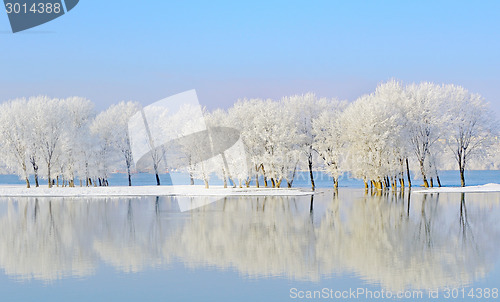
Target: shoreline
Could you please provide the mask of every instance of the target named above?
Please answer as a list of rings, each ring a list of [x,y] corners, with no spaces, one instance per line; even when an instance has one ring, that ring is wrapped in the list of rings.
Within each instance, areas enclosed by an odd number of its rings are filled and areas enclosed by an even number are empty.
[[[237,188],[218,186],[212,186],[208,189],[201,185],[159,186],[150,185],[148,186],[119,186],[97,187],[58,187],[48,188],[47,186],[27,188],[23,185],[0,185],[0,197],[130,197],[153,196],[181,196],[185,197],[234,196],[308,196],[323,192],[326,189],[333,189],[331,188],[319,188],[314,192],[307,188],[298,187],[294,188],[260,188],[252,187]],[[422,188],[412,191],[412,193],[421,194],[460,193],[493,193],[500,192],[500,184],[491,183],[484,185],[460,187]],[[341,189],[358,189],[362,188],[345,187]]]
[[[149,196],[183,196],[187,197],[204,196],[302,196],[313,195],[314,192],[299,188],[225,188],[221,186],[214,186],[207,189],[203,186],[198,185],[166,186],[131,186],[89,187],[56,187],[50,188],[46,187],[30,188],[20,185],[0,185],[0,197],[126,197]]]

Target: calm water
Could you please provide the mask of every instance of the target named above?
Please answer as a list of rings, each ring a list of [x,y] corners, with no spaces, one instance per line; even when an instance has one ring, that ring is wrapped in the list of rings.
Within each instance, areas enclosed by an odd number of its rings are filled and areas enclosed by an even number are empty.
[[[363,190],[342,188],[337,195],[326,189],[312,197],[247,197],[212,200],[165,197],[156,198],[108,199],[13,198],[0,199],[0,290],[4,301],[288,301],[301,291],[321,291],[325,288],[335,291],[368,290],[374,293],[387,292],[422,291],[423,298],[410,298],[405,301],[438,301],[428,298],[428,289],[439,289],[440,301],[444,301],[445,288],[500,288],[499,250],[500,246],[500,194],[444,194],[438,195],[402,194],[365,195]],[[180,207],[208,204],[185,212],[180,212]],[[350,301],[379,300],[361,295]]]

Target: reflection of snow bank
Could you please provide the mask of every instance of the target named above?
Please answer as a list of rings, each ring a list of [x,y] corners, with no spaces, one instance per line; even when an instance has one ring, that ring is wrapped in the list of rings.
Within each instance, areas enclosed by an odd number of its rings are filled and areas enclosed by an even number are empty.
[[[77,187],[73,188],[67,187],[45,188],[27,188],[20,186],[0,186],[0,196],[5,197],[28,197],[32,196],[41,197],[93,197],[148,196],[293,196],[310,195],[313,193],[296,189],[282,189],[260,188],[234,188],[212,187],[207,189],[202,186],[187,186],[163,186],[109,187]]]
[[[500,192],[500,184],[497,184],[492,183],[488,184],[479,186],[457,187],[450,187],[434,188],[415,191],[413,192],[418,193],[472,193],[495,192]]]

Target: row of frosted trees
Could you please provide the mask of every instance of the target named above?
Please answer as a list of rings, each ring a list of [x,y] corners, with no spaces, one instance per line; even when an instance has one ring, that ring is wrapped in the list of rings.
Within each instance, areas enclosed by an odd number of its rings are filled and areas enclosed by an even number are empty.
[[[92,102],[83,98],[75,97],[64,99],[53,99],[41,96],[27,99],[18,99],[9,101],[0,105],[0,140],[1,144],[0,153],[1,161],[8,172],[15,173],[25,180],[28,188],[32,185],[29,179],[34,179],[34,185],[38,187],[40,178],[46,179],[49,186],[75,186],[75,180],[79,180],[79,185],[108,185],[108,177],[112,168],[118,165],[127,167],[130,182],[130,170],[132,163],[132,156],[130,151],[127,127],[129,117],[137,111],[139,107],[135,102],[122,102],[97,115]]]
[[[351,103],[330,99],[318,98],[313,94],[297,95],[276,100],[264,100],[258,99],[242,100],[226,111],[219,110],[211,114],[211,122],[239,129],[251,163],[251,170],[244,174],[247,185],[252,176],[259,187],[259,178],[264,180],[266,186],[281,187],[284,180],[290,188],[299,170],[309,171],[312,190],[315,186],[313,170],[321,170],[326,172],[332,177],[336,188],[340,176],[347,172],[356,178],[364,180],[366,188],[370,186],[378,189],[411,186],[410,170],[422,178],[425,187],[441,185],[438,170],[452,160],[460,174],[461,184],[465,186],[465,171],[471,160],[484,158],[490,155],[496,140],[495,124],[488,105],[480,95],[471,93],[462,87],[454,85],[438,85],[426,82],[404,86],[401,82],[393,80],[379,85],[373,93],[361,97]]]
[[[323,171],[332,176],[335,188],[341,176],[348,171],[353,177],[364,180],[366,187],[372,186],[378,189],[411,186],[410,170],[421,177],[425,186],[441,185],[438,171],[454,160],[464,187],[465,183],[464,173],[471,160],[491,156],[492,145],[496,144],[495,124],[487,104],[480,95],[474,94],[459,86],[428,83],[404,85],[394,80],[379,85],[373,93],[361,97],[351,103],[334,99],[318,98],[312,93],[287,97],[277,100],[247,99],[238,101],[230,109],[205,112],[207,127],[230,127],[238,130],[246,153],[235,160],[246,161],[245,165],[233,165],[241,168],[230,171],[219,161],[194,162],[185,168],[192,178],[203,179],[207,187],[211,176],[215,175],[224,180],[224,184],[247,186],[253,181],[256,186],[291,187],[300,171],[308,171],[312,187],[315,188],[313,171]],[[117,169],[128,171],[129,186],[134,168],[128,129],[129,120],[140,108],[137,103],[123,102],[97,114],[91,101],[83,98],[53,99],[46,97],[34,97],[29,99],[16,99],[0,105],[0,126],[1,160],[9,172],[17,173],[30,188],[30,178],[38,186],[39,178],[47,179],[49,185],[75,186],[75,180],[81,185],[107,185],[110,172]],[[203,149],[194,142],[192,147],[186,146],[187,150]]]

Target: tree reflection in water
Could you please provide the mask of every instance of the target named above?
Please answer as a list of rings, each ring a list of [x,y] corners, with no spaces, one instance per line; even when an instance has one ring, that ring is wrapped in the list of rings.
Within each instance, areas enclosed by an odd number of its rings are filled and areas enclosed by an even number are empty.
[[[369,283],[376,283],[389,290],[410,289],[423,289],[466,285],[486,276],[497,260],[496,250],[500,247],[500,231],[496,222],[500,216],[499,194],[476,194],[466,198],[466,194],[420,195],[409,192],[365,194],[361,190],[342,189],[338,192],[328,191],[309,197],[229,197],[213,202],[213,197],[101,199],[35,198],[4,199],[0,204],[0,266],[8,276],[21,280],[34,279],[48,281],[70,277],[91,276],[100,265],[111,265],[121,272],[139,272],[150,268],[167,269],[176,262],[195,269],[213,268],[238,271],[241,276],[249,278],[281,278],[316,281],[333,276],[355,275]],[[180,212],[179,207],[195,208],[190,211]],[[459,210],[459,225],[456,219]]]

